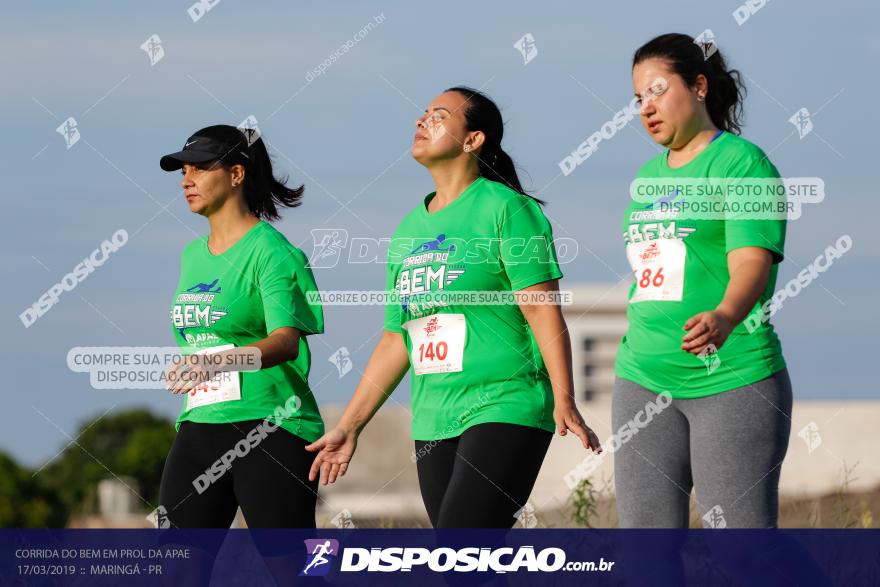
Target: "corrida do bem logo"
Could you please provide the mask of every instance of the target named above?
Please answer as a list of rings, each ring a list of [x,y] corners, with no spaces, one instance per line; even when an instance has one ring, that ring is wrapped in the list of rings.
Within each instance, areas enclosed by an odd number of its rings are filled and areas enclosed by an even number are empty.
[[[199,282],[177,295],[171,313],[173,325],[182,338],[190,339],[184,331],[188,328],[210,328],[219,320],[227,314],[225,307],[213,304],[216,295],[222,292],[218,277],[208,282]]]

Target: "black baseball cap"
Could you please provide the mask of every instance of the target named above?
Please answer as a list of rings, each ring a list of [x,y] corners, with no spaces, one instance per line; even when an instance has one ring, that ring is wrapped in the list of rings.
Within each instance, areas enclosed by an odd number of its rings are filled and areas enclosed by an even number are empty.
[[[163,156],[160,160],[160,167],[166,171],[175,171],[181,169],[184,163],[204,163],[216,160],[221,160],[225,163],[231,164],[240,163],[244,164],[251,159],[248,149],[248,140],[246,136],[239,128],[228,125],[213,125],[199,130],[189,137],[180,151]]]

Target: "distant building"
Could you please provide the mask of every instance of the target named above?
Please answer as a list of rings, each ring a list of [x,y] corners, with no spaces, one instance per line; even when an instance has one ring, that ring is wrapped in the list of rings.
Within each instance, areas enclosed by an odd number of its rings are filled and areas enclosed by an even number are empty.
[[[619,343],[627,328],[626,312],[629,281],[622,281],[616,284],[567,285],[563,282],[560,290],[572,292],[573,304],[561,306],[569,330],[572,348],[573,374],[577,402],[592,402],[601,397],[610,397],[614,381],[614,364]]]
[[[137,481],[131,477],[123,476],[107,477],[97,483],[97,514],[73,515],[68,522],[68,528],[146,528],[151,527],[140,509],[142,501],[137,492]]]

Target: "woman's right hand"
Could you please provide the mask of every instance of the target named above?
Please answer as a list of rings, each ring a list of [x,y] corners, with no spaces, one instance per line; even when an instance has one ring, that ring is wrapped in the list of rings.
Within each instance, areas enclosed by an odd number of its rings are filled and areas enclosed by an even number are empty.
[[[396,387],[409,368],[409,355],[401,333],[385,330],[370,358],[352,398],[349,402],[336,427],[329,431],[316,441],[306,447],[309,452],[318,452],[309,473],[309,480],[314,481],[319,475],[321,484],[334,483],[338,476],[344,475],[356,449],[357,439],[362,430]]]
[[[357,443],[357,432],[338,426],[325,434],[315,442],[305,447],[310,452],[318,451],[309,473],[309,480],[313,481],[320,473],[320,483],[324,485],[335,482],[338,476],[343,476],[346,471],[355,451]]]

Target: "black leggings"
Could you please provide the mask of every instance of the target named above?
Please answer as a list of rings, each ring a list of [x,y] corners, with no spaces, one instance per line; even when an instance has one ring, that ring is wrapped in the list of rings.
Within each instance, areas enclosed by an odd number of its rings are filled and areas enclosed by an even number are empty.
[[[472,426],[458,437],[435,441],[415,441],[418,475],[422,497],[432,525],[436,528],[482,527],[489,528],[511,528],[516,520],[514,516],[526,503],[533,487],[552,437],[552,433],[538,428],[504,423],[485,423]]]
[[[315,455],[305,451],[306,441],[279,427],[260,437],[257,427],[264,424],[264,420],[250,420],[224,424],[208,424],[183,421],[166,460],[160,487],[160,503],[172,528],[229,528],[234,519],[237,507],[241,508],[249,528],[314,528],[318,481],[309,482],[308,473]],[[214,465],[220,458],[230,465]]]

